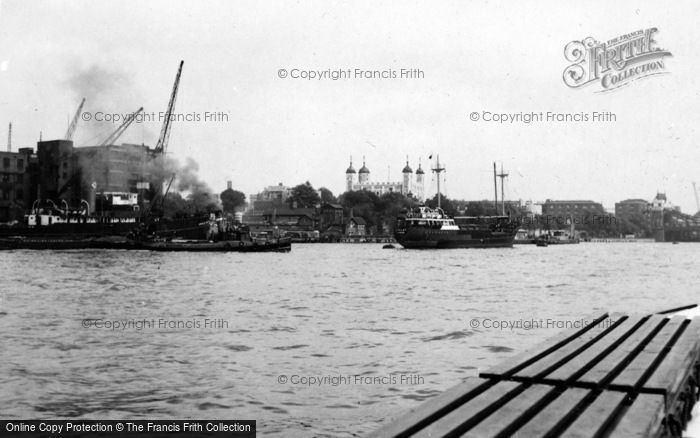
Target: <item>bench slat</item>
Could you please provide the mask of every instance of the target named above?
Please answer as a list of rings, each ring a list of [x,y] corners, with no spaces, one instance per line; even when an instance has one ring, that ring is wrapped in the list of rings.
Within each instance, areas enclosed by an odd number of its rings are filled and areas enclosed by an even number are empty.
[[[687,326],[685,330],[659,366],[649,379],[643,384],[643,389],[649,391],[655,391],[665,395],[666,405],[666,409],[670,409],[676,398],[683,388],[683,385],[687,377],[692,371],[693,366],[698,360],[698,356],[700,352],[700,318],[695,317]]]
[[[517,372],[515,376],[521,378],[533,378],[544,373],[558,362],[564,361],[557,368],[568,364],[570,361],[575,360],[583,353],[590,350],[602,351],[605,347],[627,331],[638,321],[638,318],[629,318],[616,326],[604,336],[578,354],[566,360],[568,356],[580,349],[587,343],[595,338],[606,330],[610,328],[611,325],[599,324],[588,332],[544,358]]]
[[[543,436],[548,432],[563,418],[573,410],[575,406],[585,398],[591,391],[587,389],[577,388],[571,388],[564,391],[560,396],[555,399],[517,431],[516,435],[523,437],[536,437]]]
[[[547,385],[533,385],[513,399],[475,426],[462,436],[464,438],[479,438],[487,436],[493,436],[502,431],[525,412],[541,400],[548,394],[554,391],[554,387]]]
[[[577,379],[577,381],[595,385],[599,385],[612,374],[615,369],[626,360],[629,356],[640,344],[644,339],[650,335],[659,324],[663,321],[664,317],[659,315],[655,315],[650,318],[630,336],[626,339],[611,352],[582,376]]]
[[[428,421],[442,410],[448,409],[453,405],[456,407],[463,403],[465,403],[477,392],[490,382],[485,379],[473,377],[465,380],[466,381],[453,387],[436,397],[430,399],[402,415],[368,436],[368,438],[383,438],[403,436],[412,429],[419,427],[422,422]]]
[[[630,408],[627,410],[618,424],[611,433],[610,437],[620,438],[643,437],[656,437],[660,436],[663,429],[662,423],[665,417],[664,400],[662,395],[648,394],[640,394],[635,400]]]
[[[589,438],[595,435],[599,429],[601,429],[612,416],[626,397],[626,393],[609,391],[603,391],[567,429],[563,433],[560,437],[573,438]]]
[[[505,376],[509,376],[518,371],[523,364],[538,356],[547,356],[592,329],[592,325],[600,321],[604,321],[608,314],[604,314],[597,317],[590,317],[592,324],[581,329],[573,331],[568,330],[561,332],[556,335],[517,355],[510,359],[491,367],[480,374],[480,377],[491,378],[500,378]],[[618,318],[623,315],[617,315]]]
[[[625,368],[611,383],[612,387],[619,390],[631,390],[642,384],[641,379],[661,354],[674,335],[680,328],[685,318],[680,315],[669,320],[661,330],[635,359],[629,364]]]
[[[446,436],[448,433],[453,434],[468,430],[474,424],[482,419],[482,411],[486,410],[490,410],[490,406],[503,401],[505,396],[522,385],[515,382],[499,382],[487,390],[425,428],[417,432],[413,437],[439,437]]]
[[[568,381],[595,359],[606,349],[617,342],[617,340],[631,330],[640,321],[642,317],[638,316],[628,318],[624,321],[605,337],[601,339],[592,346],[579,354],[548,375],[544,377],[546,380],[557,381]]]

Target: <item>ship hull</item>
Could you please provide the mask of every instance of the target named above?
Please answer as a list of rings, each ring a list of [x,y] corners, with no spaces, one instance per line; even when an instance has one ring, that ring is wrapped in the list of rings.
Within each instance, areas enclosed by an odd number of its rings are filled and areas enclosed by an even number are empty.
[[[172,241],[137,241],[116,236],[103,238],[76,239],[64,238],[0,238],[0,250],[81,250],[92,249],[125,250],[140,250],[170,252],[289,252],[291,248],[291,240],[287,238],[281,238],[266,242],[230,240],[213,242],[202,240]]]
[[[511,233],[505,232],[492,232],[488,230],[478,231],[456,230],[438,230],[419,228],[415,228],[409,228],[403,232],[399,232],[395,233],[395,237],[398,243],[405,248],[412,249],[439,249],[462,248],[491,248],[512,247],[517,230]]]

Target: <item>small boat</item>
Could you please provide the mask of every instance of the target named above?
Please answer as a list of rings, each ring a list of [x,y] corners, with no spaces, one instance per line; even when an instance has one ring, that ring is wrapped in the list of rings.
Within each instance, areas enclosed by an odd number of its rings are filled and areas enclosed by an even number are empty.
[[[537,239],[535,243],[536,243],[536,246],[541,247],[547,247],[548,245],[548,244],[547,240],[543,239]]]

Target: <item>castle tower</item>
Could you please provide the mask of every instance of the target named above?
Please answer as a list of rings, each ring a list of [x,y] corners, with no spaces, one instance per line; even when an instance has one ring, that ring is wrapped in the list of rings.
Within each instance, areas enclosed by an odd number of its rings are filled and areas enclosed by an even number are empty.
[[[346,191],[351,191],[353,190],[353,186],[355,182],[355,178],[356,172],[352,165],[352,157],[350,157],[350,165],[346,171]]]
[[[406,165],[402,171],[403,177],[402,192],[405,196],[412,192],[413,172],[409,164],[407,155]]]
[[[363,165],[361,169],[359,171],[359,184],[367,184],[369,181],[369,176],[370,172],[368,168],[366,167],[365,162],[365,158],[363,155]]]
[[[424,194],[424,172],[421,167],[420,157],[419,160],[419,166],[416,172],[416,179],[415,186],[414,197],[423,203],[425,201]]]

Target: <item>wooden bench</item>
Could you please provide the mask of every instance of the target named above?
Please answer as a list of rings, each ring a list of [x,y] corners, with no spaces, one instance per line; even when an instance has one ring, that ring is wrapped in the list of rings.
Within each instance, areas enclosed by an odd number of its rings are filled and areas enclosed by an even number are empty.
[[[592,323],[578,330],[566,331],[503,363],[486,370],[417,407],[370,435],[374,437],[459,437],[554,436],[577,437],[656,437],[681,436],[699,394],[700,352],[700,318],[689,319],[659,315],[604,315],[592,319]]]

